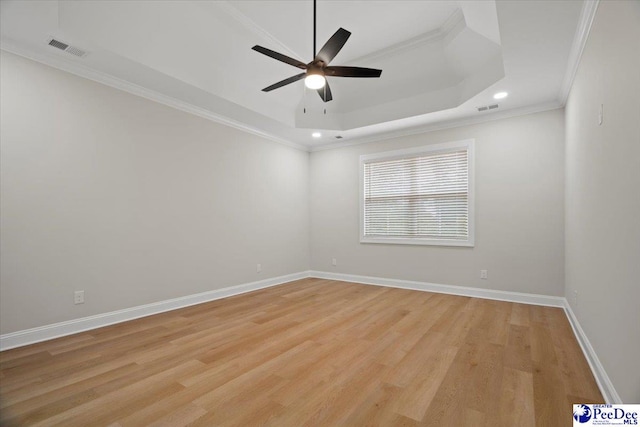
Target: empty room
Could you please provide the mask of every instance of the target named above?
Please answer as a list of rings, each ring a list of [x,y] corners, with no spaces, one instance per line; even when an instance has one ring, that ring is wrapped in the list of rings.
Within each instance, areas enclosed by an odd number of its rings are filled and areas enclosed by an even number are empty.
[[[637,425],[640,402],[640,0],[332,1],[328,0],[250,1],[133,1],[0,0],[0,426],[542,426]]]

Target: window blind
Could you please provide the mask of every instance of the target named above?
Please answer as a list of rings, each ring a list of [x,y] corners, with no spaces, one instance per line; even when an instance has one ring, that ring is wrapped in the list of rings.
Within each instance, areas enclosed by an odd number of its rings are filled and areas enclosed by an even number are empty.
[[[452,240],[469,240],[469,169],[467,149],[456,149],[452,151],[421,154],[406,158],[368,161],[364,163],[364,237]]]

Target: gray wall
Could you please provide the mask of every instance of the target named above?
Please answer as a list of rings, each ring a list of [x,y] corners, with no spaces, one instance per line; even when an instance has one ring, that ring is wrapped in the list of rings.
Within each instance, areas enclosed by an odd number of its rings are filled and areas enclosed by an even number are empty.
[[[1,185],[0,333],[5,333],[301,271],[309,268],[308,153],[289,148],[72,75],[2,51],[1,62]],[[74,306],[73,291],[84,289],[87,303]],[[263,273],[256,273],[256,263],[262,263]]]
[[[559,296],[563,294],[564,274],[564,111],[560,109],[551,111],[377,142],[312,153],[310,169],[311,195],[311,267],[315,270],[502,290]],[[476,139],[476,243],[474,248],[436,247],[403,245],[359,244],[358,166],[360,155],[428,144],[469,139]],[[488,269],[488,280],[480,280],[480,269]],[[331,267],[331,258],[337,258],[337,267]]]
[[[566,108],[566,297],[621,398],[628,403],[640,403],[640,372],[637,367],[640,356],[640,67],[640,1],[601,1],[573,85]],[[604,103],[604,122],[598,126],[598,109]]]

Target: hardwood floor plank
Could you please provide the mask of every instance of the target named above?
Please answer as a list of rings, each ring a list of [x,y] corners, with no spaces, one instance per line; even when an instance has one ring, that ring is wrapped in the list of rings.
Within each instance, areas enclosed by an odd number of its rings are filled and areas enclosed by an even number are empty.
[[[563,426],[570,425],[572,421],[571,405],[568,398],[558,365],[551,363],[547,364],[539,362],[534,362],[533,371],[534,400],[535,416],[536,426],[543,427]]]
[[[532,372],[531,342],[530,333],[530,328],[512,324],[509,325],[508,340],[504,357],[505,357],[504,362],[505,366],[527,372]]]
[[[304,279],[282,285],[214,301],[0,353],[0,425],[84,426],[99,425],[122,427],[143,425],[262,426],[344,425],[353,426],[555,426],[570,424],[572,402],[603,402],[602,397],[562,309],[551,308],[320,279]]]
[[[185,388],[176,381],[185,376],[198,371],[203,365],[197,361],[191,361],[161,372],[122,388],[117,389],[90,401],[66,411],[54,414],[42,422],[33,424],[38,425],[84,426],[89,425],[106,425],[134,412],[140,408],[148,405],[155,401],[178,392]]]
[[[39,421],[47,418],[46,414],[62,412],[82,403],[81,400],[87,401],[92,400],[98,397],[98,393],[92,388],[92,385],[108,382],[114,379],[128,376],[141,369],[136,364],[128,364],[123,366],[85,380],[67,384],[60,384],[54,388],[49,387],[49,391],[39,393],[33,397],[5,407],[2,409],[13,416],[23,415],[30,412],[30,419]],[[33,407],[39,408],[34,412]],[[36,387],[39,391],[40,387]]]
[[[584,372],[588,372],[590,368],[577,341],[574,339],[573,332],[569,324],[565,321],[566,317],[564,312],[559,310],[553,314],[555,327],[551,330],[551,336],[554,343],[554,347],[559,366],[567,393],[578,396],[583,396],[588,401],[598,400],[599,393],[591,394],[591,392],[598,389],[597,384],[592,375],[584,375]]]
[[[352,426],[361,426],[365,425],[372,426],[380,426],[391,425],[391,422],[397,418],[398,414],[392,411],[381,411],[380,408],[391,407],[392,402],[396,400],[398,394],[402,389],[396,386],[381,382],[378,386],[364,395],[360,404],[356,406],[354,405],[353,409],[346,419],[343,425]]]
[[[414,377],[401,392],[396,394],[396,398],[394,402],[394,412],[418,421],[422,420],[427,409],[433,400],[445,376],[454,360],[459,349],[456,347],[445,346],[443,347],[432,347],[430,352],[424,355],[424,359],[431,362],[427,365],[423,366],[422,370],[416,373]]]
[[[145,424],[151,427],[180,427],[189,425],[203,416],[207,414],[207,412],[193,404],[187,404],[174,411],[169,413],[163,417],[150,424]],[[133,424],[136,425],[144,425],[142,424]]]
[[[492,425],[528,427],[535,427],[534,396],[533,377],[532,373],[506,367],[503,370],[501,391],[499,397],[499,421]]]
[[[510,324],[525,327],[530,327],[530,307],[529,305],[513,303],[512,308],[510,319]]]

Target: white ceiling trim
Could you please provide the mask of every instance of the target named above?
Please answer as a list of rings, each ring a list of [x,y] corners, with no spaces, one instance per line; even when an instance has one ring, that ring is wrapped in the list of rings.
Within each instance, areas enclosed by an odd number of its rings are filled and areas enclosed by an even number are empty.
[[[480,123],[510,117],[559,108],[565,105],[600,0],[584,0],[580,13],[579,24],[576,30],[567,61],[562,83],[555,100],[521,108],[491,112],[434,123],[428,123],[409,128],[393,130],[381,134],[349,138],[320,145],[309,146],[290,138],[280,136],[212,111],[90,68],[72,58],[65,58],[61,55],[31,51],[7,38],[3,39],[1,49],[76,75],[168,106],[266,139],[278,143],[304,151],[316,151],[361,144],[444,129]],[[440,28],[407,41],[387,47],[381,51],[371,53],[360,58],[384,56],[399,52],[409,47],[435,40],[456,29],[465,19],[464,14],[459,10],[452,14]],[[227,1],[214,2],[216,8],[258,37],[280,47],[279,50],[296,55],[276,38],[253,21]]]
[[[565,105],[573,83],[590,31],[600,0],[585,0],[582,9],[571,50],[569,56],[567,67],[559,95],[559,99],[562,105]]]
[[[337,142],[312,147],[310,151],[313,152],[334,149],[380,141],[401,137],[425,133],[452,128],[477,124],[498,120],[531,114],[557,109],[564,107],[558,101],[549,102],[487,114],[483,113],[478,117],[458,119],[430,124],[407,129],[404,129],[383,134],[379,134],[351,141]]]
[[[26,50],[5,39],[0,49],[70,73],[144,98],[214,122],[229,126],[289,147],[308,152],[319,151],[357,145],[384,140],[462,126],[469,125],[561,108],[565,105],[558,102],[546,103],[514,109],[499,112],[485,113],[478,117],[455,119],[444,122],[435,123],[356,139],[349,141],[343,141],[317,146],[307,146],[283,139],[244,124],[193,105],[126,81],[85,67],[77,63],[61,57],[44,55]]]
[[[0,49],[52,67],[129,93],[200,117],[218,123],[259,136],[280,144],[304,151],[309,151],[309,147],[277,137],[245,124],[182,101],[118,78],[109,75],[83,66],[77,63],[61,57],[44,55],[24,49],[4,39]]]
[[[454,29],[464,26],[464,16],[461,10],[457,9],[447,20],[442,26],[436,29],[401,42],[392,45],[373,52],[369,54],[354,58],[349,61],[354,63],[359,62],[368,63],[380,58],[386,57],[401,52],[407,51],[428,43],[443,39],[449,35]]]
[[[267,40],[271,46],[277,46],[276,50],[289,56],[295,58],[299,57],[298,53],[294,52],[273,35],[257,24],[227,1],[219,1],[214,4],[219,7],[232,18],[245,28],[254,34],[260,39]]]

